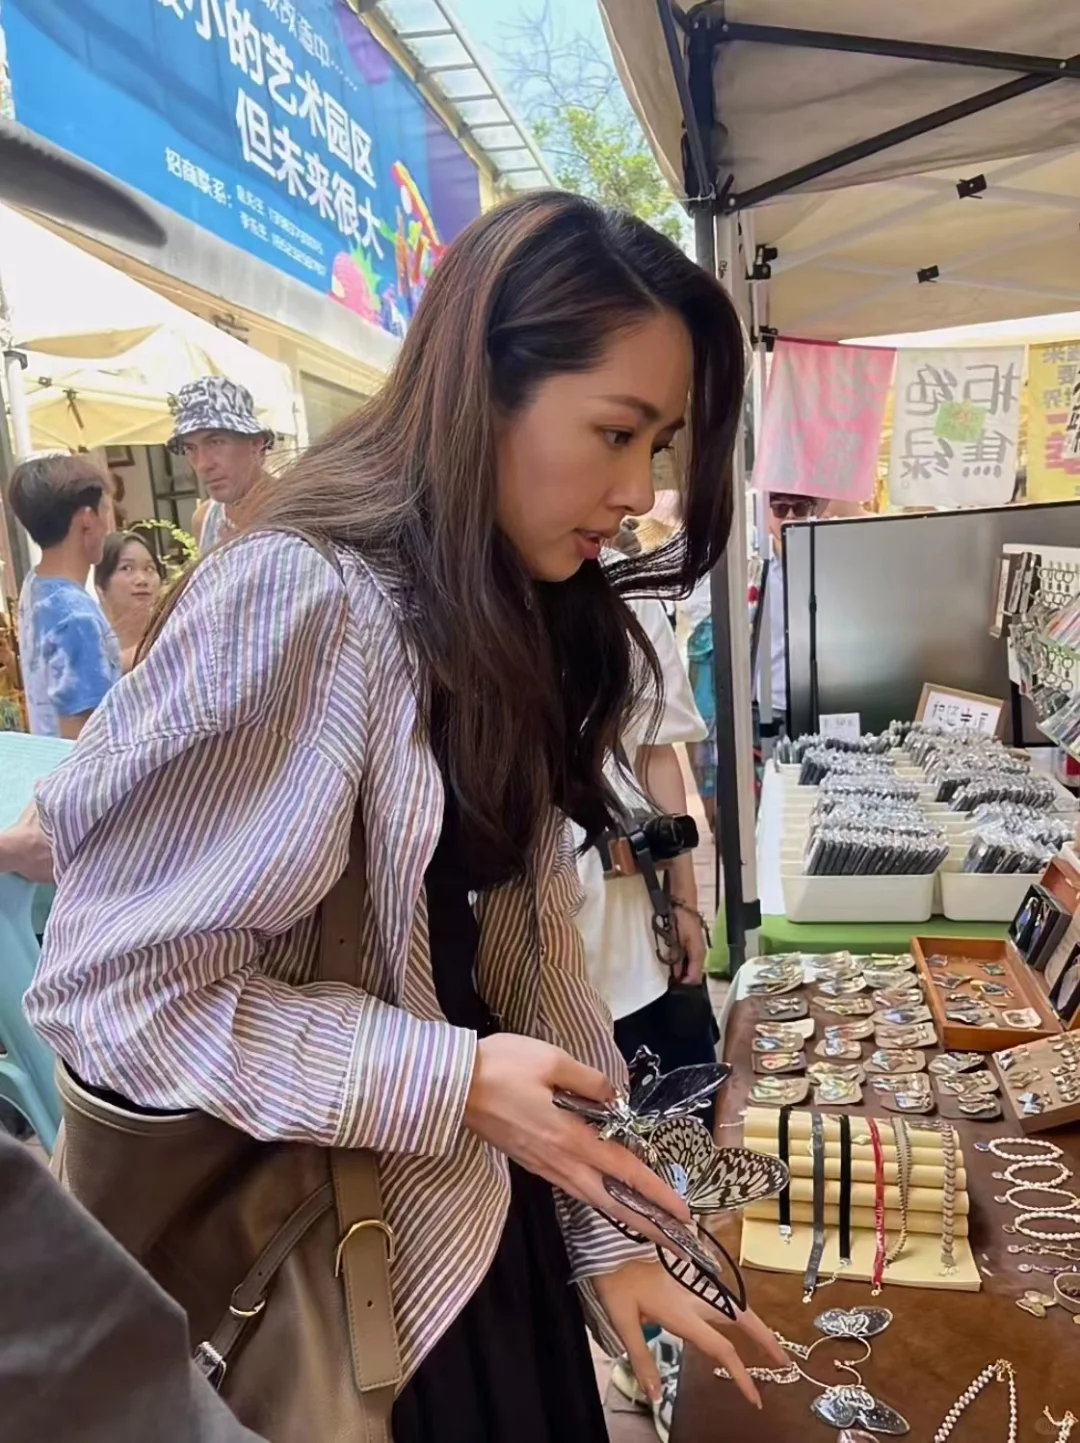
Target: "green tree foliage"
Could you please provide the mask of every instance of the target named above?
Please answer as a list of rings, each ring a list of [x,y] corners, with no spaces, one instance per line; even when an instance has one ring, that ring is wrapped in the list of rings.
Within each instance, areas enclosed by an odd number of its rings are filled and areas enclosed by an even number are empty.
[[[628,210],[680,243],[686,239],[686,217],[667,185],[621,87],[609,54],[586,33],[565,34],[555,22],[548,0],[544,0],[538,11],[507,28],[501,50],[502,69],[511,79],[510,90],[551,165],[560,186],[608,205]]]

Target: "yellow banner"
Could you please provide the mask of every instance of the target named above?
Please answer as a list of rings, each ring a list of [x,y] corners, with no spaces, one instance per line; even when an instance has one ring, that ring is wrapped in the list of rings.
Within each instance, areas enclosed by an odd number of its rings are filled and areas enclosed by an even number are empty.
[[[1080,497],[1080,458],[1064,458],[1063,439],[1069,416],[1072,389],[1080,362],[1080,339],[1033,346],[1029,347],[1029,408],[1027,498],[1033,501],[1059,501]]]

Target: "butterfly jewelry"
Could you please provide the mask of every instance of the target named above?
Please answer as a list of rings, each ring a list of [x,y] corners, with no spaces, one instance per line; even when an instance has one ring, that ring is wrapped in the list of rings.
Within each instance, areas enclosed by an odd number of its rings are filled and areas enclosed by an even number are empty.
[[[893,1026],[907,1026],[930,1022],[932,1018],[932,1013],[921,1001],[918,1005],[891,1007],[873,1013],[873,1019],[876,1025],[883,1023]]]
[[[894,1319],[891,1311],[885,1308],[871,1306],[848,1309],[835,1308],[825,1311],[814,1320],[814,1328],[827,1336],[846,1338],[871,1338],[885,1331]]]
[[[798,996],[780,996],[762,998],[762,1015],[767,1019],[778,1021],[792,1021],[806,1018],[808,1009],[806,999]]]
[[[811,1006],[816,1010],[829,1014],[844,1017],[869,1017],[873,1011],[873,1004],[869,998],[858,996],[839,997],[835,998],[816,996],[811,999]]]
[[[945,1052],[935,1056],[929,1064],[929,1070],[940,1076],[951,1076],[968,1073],[984,1068],[985,1062],[985,1054]]]
[[[746,1307],[747,1299],[745,1283],[735,1262],[716,1239],[695,1224],[685,1224],[629,1185],[611,1176],[604,1176],[605,1189],[614,1201],[652,1223],[669,1242],[671,1250],[656,1244],[656,1250],[663,1267],[689,1291],[708,1303],[733,1322]],[[614,1226],[625,1235],[640,1241],[642,1236],[618,1220],[611,1219]],[[727,1283],[728,1272],[736,1283],[734,1291]]]
[[[837,1429],[846,1429],[857,1423],[867,1430],[892,1436],[901,1436],[909,1432],[909,1424],[900,1414],[887,1405],[875,1399],[866,1387],[861,1384],[840,1384],[829,1388],[811,1403],[811,1410],[818,1419]]]
[[[665,1120],[653,1129],[646,1144],[650,1166],[687,1204],[694,1218],[739,1208],[780,1193],[789,1181],[789,1168],[777,1157],[738,1147],[719,1147],[699,1119],[687,1116]],[[684,1257],[674,1256],[658,1246],[660,1260],[676,1280],[731,1319],[746,1305],[745,1285],[733,1260],[716,1240],[702,1230],[679,1222],[632,1188],[614,1179],[604,1178],[608,1193],[625,1207],[654,1223]],[[736,1293],[729,1288],[721,1256],[736,1280]]]
[[[553,1098],[556,1105],[578,1115],[601,1129],[600,1136],[606,1140],[617,1140],[633,1147],[647,1144],[650,1135],[661,1122],[678,1117],[687,1117],[705,1108],[731,1074],[732,1068],[724,1063],[696,1064],[661,1074],[658,1057],[647,1048],[640,1048],[629,1065],[629,1091],[604,1104],[563,1090],[556,1091]]]
[[[743,1207],[776,1195],[789,1183],[789,1168],[778,1157],[739,1147],[717,1146],[707,1128],[697,1119],[688,1117],[669,1120],[659,1125],[649,1137],[649,1150],[657,1158],[653,1168],[686,1203],[696,1217]]]

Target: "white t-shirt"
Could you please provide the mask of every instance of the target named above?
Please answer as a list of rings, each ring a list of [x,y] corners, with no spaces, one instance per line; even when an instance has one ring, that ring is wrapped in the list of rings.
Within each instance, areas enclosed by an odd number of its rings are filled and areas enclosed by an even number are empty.
[[[579,874],[586,898],[576,920],[583,937],[588,977],[617,1020],[643,1008],[667,991],[670,973],[656,955],[652,922],[652,907],[643,877],[605,879],[599,853],[593,847],[579,857]],[[708,733],[695,705],[686,672],[679,657],[674,633],[660,602],[650,599],[636,599],[629,603],[652,643],[664,676],[665,703],[656,734],[649,738],[650,706],[630,720],[623,733],[622,744],[632,765],[642,744],[660,745],[703,740]],[[631,805],[642,805],[612,762],[607,773],[618,793]],[[580,845],[584,834],[575,828],[575,844]]]

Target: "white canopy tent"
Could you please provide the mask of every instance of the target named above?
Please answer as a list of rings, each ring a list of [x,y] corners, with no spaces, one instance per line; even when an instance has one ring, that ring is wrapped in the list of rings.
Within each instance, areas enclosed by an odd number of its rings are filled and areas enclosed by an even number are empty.
[[[1053,0],[891,0],[717,0],[679,5],[673,0],[598,0],[623,84],[668,179],[695,217],[699,261],[719,268],[757,344],[764,332],[819,339],[877,335],[1059,312],[1080,305],[1080,59],[1073,8]],[[729,943],[736,966],[758,918],[749,740],[750,685],[745,597],[745,489],[736,485],[736,516],[726,559],[713,584],[718,710],[718,797]]]
[[[7,309],[8,346],[27,355],[22,380],[29,434],[20,449],[70,448],[159,443],[167,440],[173,427],[170,400],[184,383],[208,374],[224,374],[250,389],[261,419],[281,435],[293,436],[298,432],[295,400],[288,368],[266,357],[12,209],[0,205],[0,272]]]
[[[681,25],[669,0],[663,0],[683,55],[685,82],[708,123],[701,132],[706,181],[688,188],[683,167],[683,115],[658,0],[600,0],[617,66],[668,179],[682,197],[716,199],[719,214],[753,214],[753,242],[777,249],[768,283],[754,288],[757,319],[784,334],[829,339],[892,333],[1058,312],[1080,305],[1080,61],[1074,10],[1048,0],[885,0],[872,6],[858,0],[727,0],[687,7]]]

